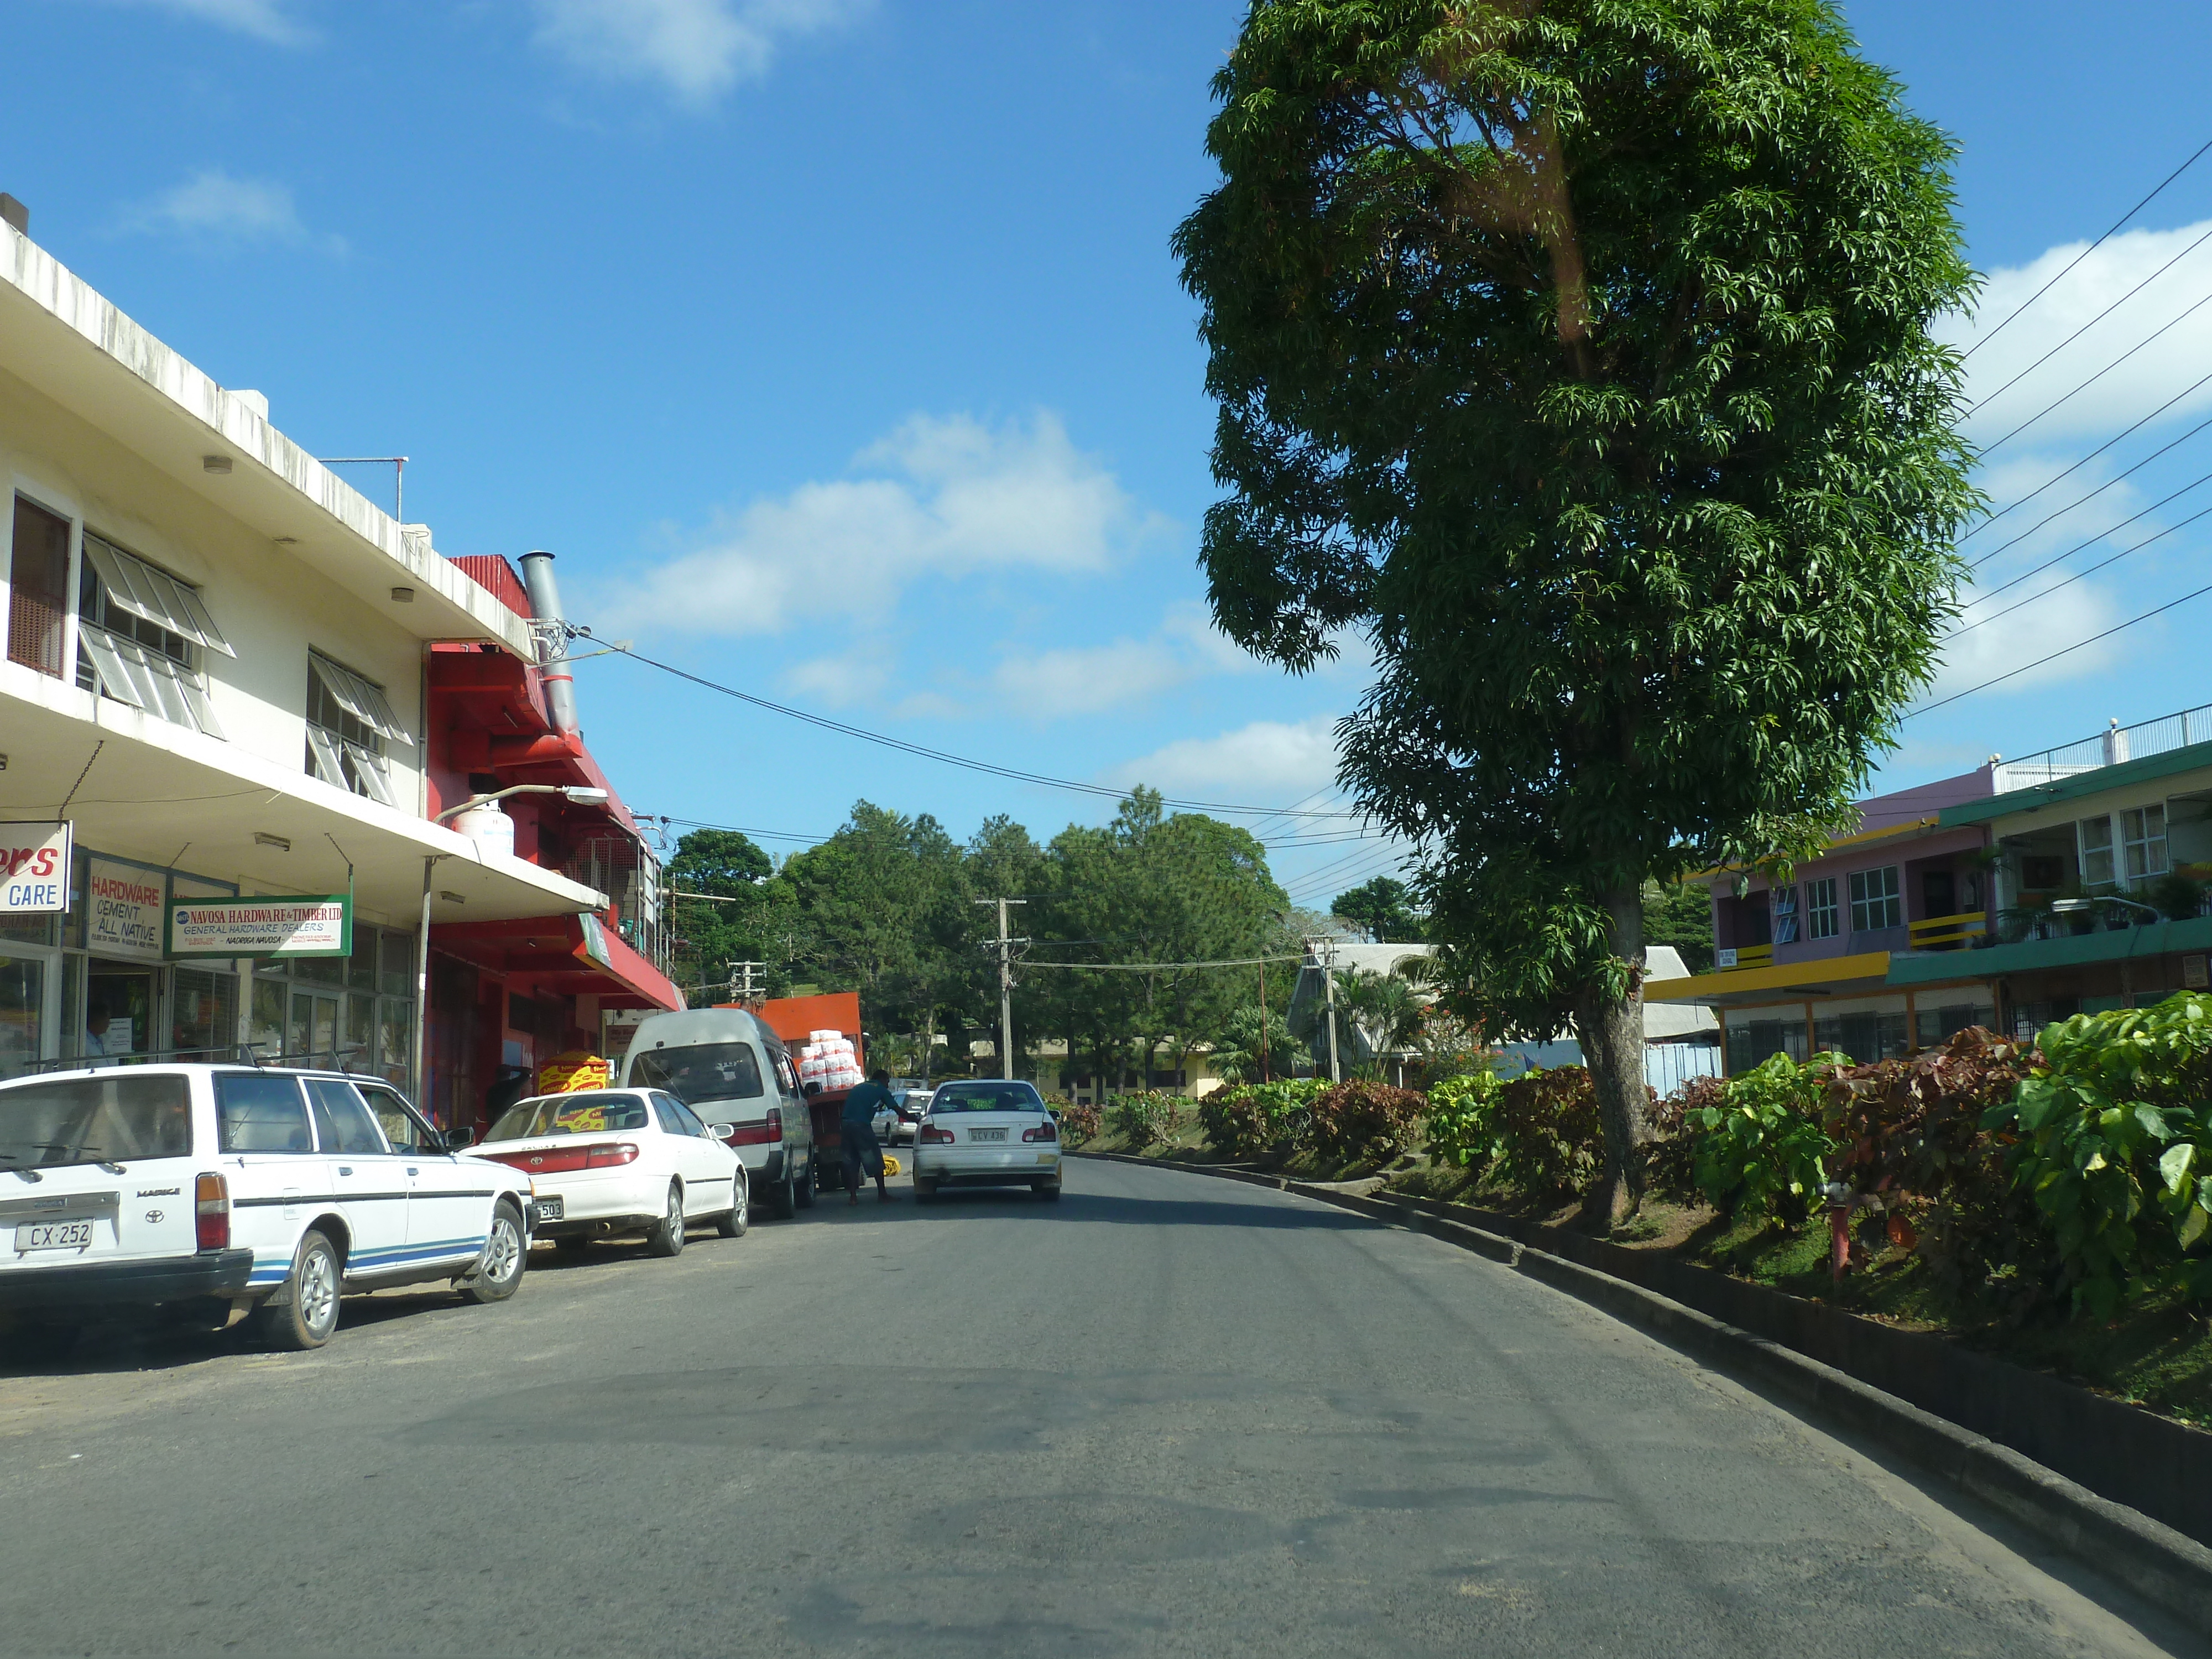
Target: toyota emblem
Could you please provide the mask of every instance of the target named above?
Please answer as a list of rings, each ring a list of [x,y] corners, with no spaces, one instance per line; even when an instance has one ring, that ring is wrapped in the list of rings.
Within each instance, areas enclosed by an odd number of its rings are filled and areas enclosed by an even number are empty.
[[[145,1219],[149,1224],[159,1224],[163,1218],[164,1212],[157,1208],[146,1212]]]

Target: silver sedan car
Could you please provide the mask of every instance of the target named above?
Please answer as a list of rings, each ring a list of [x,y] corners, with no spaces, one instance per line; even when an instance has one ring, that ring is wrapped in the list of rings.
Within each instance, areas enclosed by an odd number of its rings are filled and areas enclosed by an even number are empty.
[[[1061,1194],[1061,1148],[1057,1126],[1033,1085],[1012,1079],[949,1082],[936,1089],[915,1133],[914,1182],[917,1201],[927,1201],[944,1186],[1027,1185],[1042,1198],[1057,1200]]]

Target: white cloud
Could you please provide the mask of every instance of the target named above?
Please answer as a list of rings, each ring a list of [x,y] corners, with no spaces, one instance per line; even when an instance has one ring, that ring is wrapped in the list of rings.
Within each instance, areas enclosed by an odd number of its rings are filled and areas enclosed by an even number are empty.
[[[275,44],[299,46],[313,39],[312,33],[290,16],[284,9],[284,0],[121,0],[125,3],[151,4],[166,10],[211,23]]]
[[[1112,770],[1105,781],[1127,788],[1142,783],[1171,794],[1213,799],[1258,800],[1300,799],[1334,782],[1339,763],[1334,716],[1324,715],[1294,723],[1262,720],[1213,738],[1180,739]]]
[[[786,495],[759,500],[722,518],[704,546],[647,572],[623,590],[606,594],[605,609],[625,629],[732,636],[781,632],[811,617],[836,617],[842,624],[883,620],[914,582],[1012,569],[1076,574],[1106,571],[1158,522],[1139,513],[1108,471],[1073,447],[1059,418],[1042,412],[1027,423],[990,428],[966,416],[916,417],[855,459],[855,470],[882,475],[805,484]]]
[[[831,28],[857,14],[866,0],[533,0],[539,21],[538,40],[581,70],[614,81],[658,82],[685,104],[705,105],[740,82],[757,79],[766,72],[782,42]]]
[[[275,181],[235,178],[219,167],[202,170],[157,198],[132,208],[124,216],[123,228],[127,231],[176,234],[210,242],[310,246],[335,255],[347,252],[343,237],[314,234],[301,222],[290,189]]]
[[[1942,664],[1922,701],[1937,700],[1977,686],[2100,633],[2124,619],[2108,592],[2091,582],[2077,582],[2046,600],[2029,604],[2000,620],[1954,636],[1942,647]],[[2126,641],[2117,639],[2100,641],[1991,687],[1992,694],[2014,693],[2101,673],[2114,665]],[[2036,592],[2032,585],[1968,612],[1967,621],[2014,602],[2018,593]]]
[[[2096,248],[2023,312],[2020,307],[2083,252],[2084,241],[2054,247],[2027,265],[1992,272],[1972,319],[1948,319],[1937,334],[1963,349],[1989,337],[1967,363],[1969,396],[1978,404],[1967,426],[1977,442],[1993,444],[2168,324],[2175,325],[2010,442],[2018,446],[2049,444],[2113,432],[2147,414],[2212,370],[2212,303],[2190,311],[2212,288],[2212,220],[2171,230],[2125,232]],[[2176,405],[2169,418],[2212,405],[2212,386]]]

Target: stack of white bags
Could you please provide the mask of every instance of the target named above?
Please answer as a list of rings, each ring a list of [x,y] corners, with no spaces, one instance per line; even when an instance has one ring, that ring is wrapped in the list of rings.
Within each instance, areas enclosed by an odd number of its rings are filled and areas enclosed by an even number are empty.
[[[851,1040],[835,1030],[810,1031],[807,1042],[800,1048],[799,1074],[803,1084],[818,1083],[824,1091],[857,1087],[865,1079]]]

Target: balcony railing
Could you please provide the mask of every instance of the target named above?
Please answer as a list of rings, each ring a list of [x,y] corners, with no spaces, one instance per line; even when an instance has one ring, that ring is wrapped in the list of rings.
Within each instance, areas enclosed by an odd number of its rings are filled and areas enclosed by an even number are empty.
[[[1973,939],[1988,933],[1989,918],[1986,910],[1913,921],[1909,926],[1909,942],[1911,949],[1934,951],[1966,949]]]
[[[2106,732],[2065,745],[1994,765],[1995,790],[2001,793],[2057,781],[2097,769],[2212,739],[2212,704],[2185,710],[2124,728],[2114,723]]]

